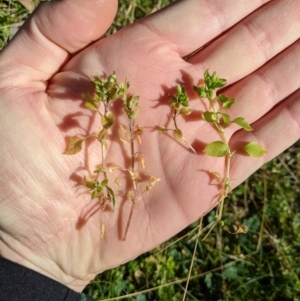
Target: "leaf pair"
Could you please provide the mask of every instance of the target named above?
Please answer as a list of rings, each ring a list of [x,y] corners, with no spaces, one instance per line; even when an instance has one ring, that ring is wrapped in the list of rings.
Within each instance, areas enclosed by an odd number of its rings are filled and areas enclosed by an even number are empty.
[[[172,107],[175,109],[180,109],[181,106],[186,107],[190,106],[189,105],[188,97],[183,86],[179,85],[177,85],[176,90],[177,91],[175,95],[176,96],[170,95],[168,97],[169,99],[172,103]],[[189,115],[187,114],[182,114],[185,115]],[[182,112],[186,112],[188,111],[184,111]]]
[[[137,96],[129,96],[124,99],[126,100],[123,100],[123,104],[124,110],[129,119],[134,119],[136,118],[140,108],[139,107],[138,105],[139,101],[139,97]]]
[[[214,141],[206,146],[203,152],[210,156],[215,157],[223,157],[230,154],[230,150],[228,144],[227,144],[222,141]],[[259,157],[263,156],[266,152],[266,150],[259,143],[255,142],[249,142],[249,143],[245,145],[243,149],[247,152],[246,153],[252,157]]]
[[[112,201],[113,209],[115,206],[115,196],[113,191],[108,185],[108,180],[106,179],[100,182],[96,179],[88,178],[84,176],[83,178],[83,182],[86,187],[91,191],[91,199],[93,199],[98,198],[101,205],[102,204],[107,202],[105,201]]]
[[[66,149],[64,153],[64,154],[69,155],[73,155],[79,153],[82,149],[83,142],[85,139],[84,137],[78,136],[74,136],[69,138],[67,144]]]
[[[215,72],[211,75],[207,69],[204,74],[204,81],[205,85],[203,86],[194,86],[194,90],[198,95],[201,98],[207,98],[210,100],[212,99],[213,95],[215,89],[224,87],[226,85],[227,81],[227,80],[222,78],[218,78]]]

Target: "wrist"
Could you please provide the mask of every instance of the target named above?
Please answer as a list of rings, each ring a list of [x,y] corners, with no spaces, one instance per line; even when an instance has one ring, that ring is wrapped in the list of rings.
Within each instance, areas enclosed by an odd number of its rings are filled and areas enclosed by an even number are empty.
[[[11,245],[6,243],[7,241],[3,239],[3,233],[4,232],[0,231],[0,258],[2,257],[7,260],[17,264],[38,273],[51,279],[63,285],[76,292],[82,292],[85,287],[96,275],[88,275],[85,277],[77,278],[76,275],[71,275],[56,263],[52,260],[47,258],[42,258],[33,253],[25,246],[21,246],[17,241],[13,248]],[[19,251],[22,249],[22,252]]]

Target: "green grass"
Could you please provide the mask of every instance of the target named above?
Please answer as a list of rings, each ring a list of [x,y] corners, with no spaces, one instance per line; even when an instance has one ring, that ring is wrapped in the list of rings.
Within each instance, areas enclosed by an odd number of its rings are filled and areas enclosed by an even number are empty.
[[[264,166],[230,194],[226,202],[224,218],[236,225],[243,224],[249,227],[248,234],[233,235],[216,228],[205,242],[198,242],[197,253],[188,292],[187,300],[198,300],[213,301],[222,300],[238,301],[283,300],[300,301],[300,140],[282,154]],[[196,223],[181,232],[175,238],[156,249],[126,264],[97,276],[85,290],[94,300],[102,300],[139,292],[137,295],[123,299],[140,301],[151,300],[181,300],[185,284],[182,280],[187,276],[194,246],[193,234],[163,250],[168,245],[194,228]],[[107,33],[110,34],[129,24],[166,5],[171,1],[163,0],[159,1],[141,0],[130,1],[120,0],[118,14],[113,25]],[[0,25],[0,48],[2,48],[29,13],[18,1],[10,1],[1,2]],[[214,211],[205,218],[205,224],[213,219]]]
[[[217,229],[211,234],[205,242],[199,242],[192,275],[194,279],[190,282],[188,300],[254,300],[300,300],[300,187],[299,183],[300,167],[300,143],[298,142],[284,153],[264,166],[244,183],[234,190],[226,201],[225,218],[237,224],[242,223],[250,228],[248,234],[233,235]],[[195,242],[185,238],[161,253],[156,253],[165,247],[164,245],[118,268],[106,272],[100,275],[86,288],[86,292],[92,296],[94,300],[101,300],[158,287],[154,291],[142,293],[133,299],[128,297],[123,300],[181,300],[184,289],[184,282],[177,281],[187,276]],[[213,219],[214,211],[206,217],[206,223]],[[192,225],[177,236],[177,238],[196,226]],[[163,286],[176,280],[178,283]],[[222,254],[219,247],[222,240]]]

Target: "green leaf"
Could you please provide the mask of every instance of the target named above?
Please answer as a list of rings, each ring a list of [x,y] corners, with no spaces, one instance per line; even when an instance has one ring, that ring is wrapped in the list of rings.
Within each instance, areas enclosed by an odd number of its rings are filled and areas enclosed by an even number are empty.
[[[101,141],[105,140],[107,136],[108,132],[107,133],[107,128],[106,130],[105,128],[101,130],[98,134],[98,140]]]
[[[172,108],[177,109],[179,109],[180,105],[180,103],[173,102],[172,104]]]
[[[206,121],[211,123],[215,123],[217,120],[217,114],[213,112],[208,111],[204,111],[206,112],[202,113],[202,118]]]
[[[128,117],[131,119],[135,119],[137,116],[140,108],[138,107],[137,107],[132,111],[130,111]]]
[[[213,91],[213,89],[208,89],[207,92],[207,97],[212,98],[213,94],[214,89]]]
[[[217,99],[222,103],[222,107],[226,109],[228,109],[237,101],[234,99],[229,99],[226,95],[222,94],[221,94],[217,96]]]
[[[164,134],[165,133],[169,130],[167,129],[163,126],[158,126],[156,127],[158,131]]]
[[[193,111],[186,107],[183,108],[182,107],[179,113],[182,115],[187,116],[185,115],[190,115],[192,112]]]
[[[173,136],[177,141],[181,141],[183,137],[182,131],[180,129],[176,129],[172,131]]]
[[[97,110],[98,108],[98,101],[92,98],[88,93],[84,93],[84,106],[89,109],[92,110]]]
[[[176,87],[177,93],[177,95],[181,95],[180,94],[184,93],[184,89],[181,85],[177,85]]]
[[[231,123],[230,116],[227,114],[223,113],[219,113],[222,117],[223,120],[226,125],[230,125]]]
[[[260,157],[266,154],[267,152],[262,145],[256,142],[251,142],[244,146],[244,150],[252,157]]]
[[[114,115],[111,113],[110,113],[106,115],[102,115],[101,118],[101,122],[104,128],[107,129],[108,129],[113,125],[114,121]]]
[[[218,78],[216,74],[216,72],[212,72],[214,73],[211,75],[210,74],[207,69],[204,74],[204,81],[209,90],[213,90],[217,88],[220,88],[226,85],[227,81],[226,79]]]
[[[88,178],[85,176],[83,178],[83,182],[86,187],[90,189],[94,189],[95,187],[96,186],[95,181],[94,179]]]
[[[104,179],[101,183],[102,186],[107,186],[108,184],[108,179]]]
[[[109,192],[110,197],[112,202],[113,208],[114,210],[115,206],[115,202],[116,203],[115,199],[115,195],[113,190],[108,186],[106,185],[102,185],[106,187]]]
[[[93,190],[91,194],[91,199],[92,199],[96,198],[98,194],[97,190]]]
[[[223,94],[221,94],[217,96],[217,99],[222,103],[224,103],[228,101],[229,100],[227,96]]]
[[[228,101],[223,103],[222,106],[223,108],[227,109],[231,108],[234,103],[235,105],[236,99],[229,99]]]
[[[137,107],[138,105],[139,97],[137,96],[131,96],[127,101],[127,107],[131,109],[133,109]]]
[[[177,98],[176,97],[172,95],[168,95],[169,100],[173,102],[176,102],[177,100]]]
[[[68,155],[72,155],[78,153],[82,150],[82,145],[85,138],[80,136],[72,136],[74,137],[70,137],[67,143],[66,149],[64,153],[64,154]]]
[[[105,171],[102,164],[98,165],[97,168],[92,172],[98,174],[102,173],[106,172]]]
[[[200,98],[206,98],[207,96],[207,91],[206,91],[204,86],[199,86],[199,87],[197,86],[192,87],[194,88],[194,90]]]
[[[232,122],[237,124],[243,128],[244,130],[248,131],[252,131],[253,129],[247,121],[242,117],[238,117],[236,118],[232,121]]]
[[[217,82],[218,78],[215,71],[214,73],[213,71],[213,73],[211,77],[212,83],[215,84]]]
[[[116,83],[117,79],[115,72],[114,72],[108,77],[107,82],[112,85]]]
[[[129,82],[124,83],[126,84],[122,83],[121,82],[118,86],[118,94],[123,101],[125,101],[127,97],[127,91],[129,87]]]
[[[109,99],[110,101],[114,101],[116,99],[118,91],[117,88],[113,88],[109,93]]]
[[[218,78],[218,79],[215,85],[215,88],[219,88],[223,87],[227,84],[227,80],[226,79]]]
[[[215,141],[209,144],[205,147],[204,152],[208,155],[214,157],[222,157],[229,153],[229,148],[227,144],[221,141]]]

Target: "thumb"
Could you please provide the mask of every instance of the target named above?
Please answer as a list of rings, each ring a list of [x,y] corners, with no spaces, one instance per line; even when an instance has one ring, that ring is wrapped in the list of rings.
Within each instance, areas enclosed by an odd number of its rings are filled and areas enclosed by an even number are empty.
[[[10,85],[27,85],[34,81],[46,81],[67,61],[70,55],[80,50],[103,35],[112,22],[117,9],[117,0],[64,0],[50,3],[45,3],[39,7],[25,23],[13,40],[7,45],[0,55],[1,66],[0,70],[6,70],[6,78],[9,71],[9,77],[17,80],[10,82]]]

